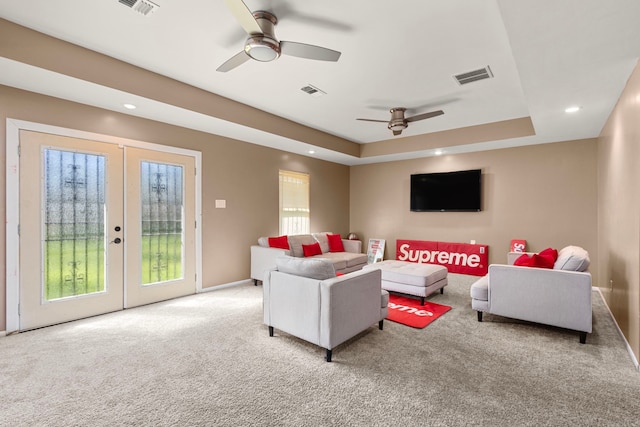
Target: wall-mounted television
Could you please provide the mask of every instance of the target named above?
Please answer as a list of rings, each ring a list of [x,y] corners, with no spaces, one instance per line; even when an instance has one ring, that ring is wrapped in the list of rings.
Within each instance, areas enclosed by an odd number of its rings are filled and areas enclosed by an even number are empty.
[[[481,169],[436,173],[411,174],[410,191],[410,210],[416,212],[474,212],[481,211]]]

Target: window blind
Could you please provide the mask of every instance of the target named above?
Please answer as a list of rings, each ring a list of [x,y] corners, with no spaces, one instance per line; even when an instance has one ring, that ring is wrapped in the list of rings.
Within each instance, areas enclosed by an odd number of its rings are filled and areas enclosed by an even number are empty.
[[[279,202],[280,234],[283,235],[306,234],[310,232],[309,210],[309,174],[280,170],[279,175]]]

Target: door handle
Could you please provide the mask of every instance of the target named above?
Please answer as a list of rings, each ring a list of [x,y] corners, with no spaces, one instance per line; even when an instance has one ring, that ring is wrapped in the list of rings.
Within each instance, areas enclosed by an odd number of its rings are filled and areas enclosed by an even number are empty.
[[[110,243],[120,244],[122,241],[122,239],[117,237],[118,238],[116,238],[112,241]]]

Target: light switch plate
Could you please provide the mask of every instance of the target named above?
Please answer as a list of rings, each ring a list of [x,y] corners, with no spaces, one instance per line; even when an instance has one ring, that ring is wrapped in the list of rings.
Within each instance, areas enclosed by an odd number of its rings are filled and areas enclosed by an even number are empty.
[[[215,200],[215,208],[226,208],[226,200]]]

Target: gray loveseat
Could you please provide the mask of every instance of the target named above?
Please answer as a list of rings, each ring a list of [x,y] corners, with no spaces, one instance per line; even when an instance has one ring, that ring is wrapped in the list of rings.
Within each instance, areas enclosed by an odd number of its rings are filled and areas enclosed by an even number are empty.
[[[270,337],[274,335],[275,328],[322,347],[326,349],[326,361],[331,362],[333,348],[378,323],[379,329],[383,330],[383,319],[387,316],[389,293],[381,289],[381,274],[380,270],[358,271],[336,277],[332,262],[325,259],[301,258],[283,256],[276,259],[276,268],[266,273],[263,283],[263,304],[264,324],[268,325]]]
[[[276,258],[286,255],[297,257],[304,257],[302,245],[308,245],[318,242],[323,253],[320,255],[315,255],[310,258],[321,258],[329,260],[333,265],[336,273],[347,273],[359,270],[367,263],[367,255],[362,253],[362,242],[357,240],[341,239],[344,248],[344,252],[330,252],[327,237],[327,233],[312,233],[314,234],[293,235],[287,236],[288,242],[290,249],[284,249],[269,247],[268,242],[268,238],[262,237],[258,239],[258,245],[251,246],[251,277],[254,281],[254,285],[263,280],[265,273],[275,268],[276,264]]]
[[[511,265],[523,253],[509,253],[508,258],[508,265],[491,264],[487,275],[471,285],[472,308],[477,311],[478,321],[482,321],[482,312],[579,331],[581,344],[586,342],[586,334],[592,332],[592,279],[590,273],[586,271],[589,265],[588,253],[584,249],[574,246],[569,246],[559,251],[553,269],[527,267]]]

